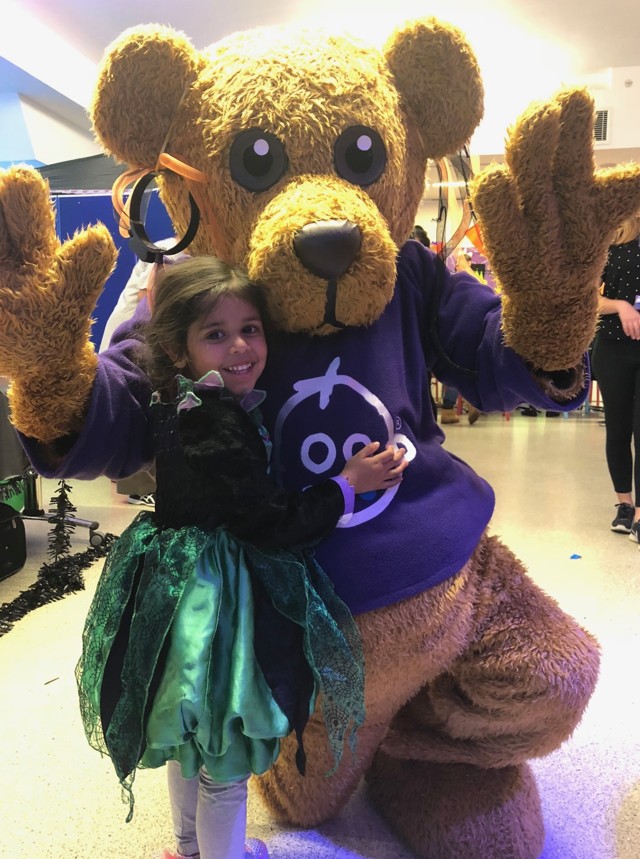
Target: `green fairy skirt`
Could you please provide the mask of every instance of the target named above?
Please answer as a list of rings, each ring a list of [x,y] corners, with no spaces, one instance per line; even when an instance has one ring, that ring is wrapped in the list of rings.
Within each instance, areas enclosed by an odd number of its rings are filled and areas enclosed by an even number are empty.
[[[222,527],[210,532],[197,527],[158,530],[151,511],[139,514],[110,550],[85,624],[82,655],[76,670],[82,720],[90,745],[111,757],[117,774],[133,808],[131,786],[137,767],[159,767],[169,760],[179,760],[184,778],[194,777],[203,765],[214,781],[225,783],[265,772],[277,758],[281,739],[295,729],[299,741],[298,764],[304,770],[302,732],[319,693],[323,694],[323,715],[336,768],[346,739],[355,744],[355,729],[364,722],[364,673],[360,640],[352,617],[309,552],[262,551],[235,538]]]

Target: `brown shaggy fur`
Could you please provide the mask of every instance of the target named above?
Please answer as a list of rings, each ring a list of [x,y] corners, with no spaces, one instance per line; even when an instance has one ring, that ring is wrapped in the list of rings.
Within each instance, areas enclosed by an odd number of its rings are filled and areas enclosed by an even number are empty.
[[[465,764],[441,764],[419,761],[401,761],[379,751],[367,775],[368,795],[374,806],[418,857],[434,859],[537,859],[544,845],[544,831],[537,788],[531,770],[526,764],[484,771]]]
[[[488,168],[477,180],[473,189],[474,205],[492,268],[503,287],[503,327],[507,344],[537,368],[552,372],[579,364],[595,333],[598,292],[609,246],[626,213],[640,210],[640,171],[637,164],[595,173],[592,148],[593,126],[593,101],[585,90],[560,93],[553,102],[532,106],[511,129],[506,149],[506,163]]]
[[[46,184],[37,172],[19,166],[0,175],[0,372],[13,380],[9,393],[13,422],[24,434],[46,443],[59,438],[78,426],[92,387],[97,359],[89,340],[90,316],[102,288],[115,263],[116,253],[110,234],[103,225],[91,228],[61,245],[55,235],[55,219]]]
[[[163,151],[203,172],[207,181],[190,184],[204,218],[191,252],[216,254],[247,269],[267,290],[274,317],[284,330],[330,336],[334,329],[323,321],[325,285],[295,255],[293,241],[301,227],[325,220],[350,221],[361,230],[361,248],[337,288],[336,317],[348,326],[368,325],[382,314],[394,291],[397,249],[410,233],[423,192],[426,161],[452,152],[469,138],[482,114],[482,83],[474,54],[459,30],[430,18],[399,27],[381,51],[344,37],[284,28],[237,33],[205,51],[197,51],[184,35],[156,25],[125,32],[105,53],[92,106],[94,128],[105,149],[130,165],[153,170]],[[599,651],[594,641],[529,580],[518,560],[495,539],[484,538],[464,570],[434,589],[358,618],[365,650],[367,719],[353,757],[347,752],[335,776],[325,779],[330,763],[321,720],[316,713],[306,733],[308,775],[301,780],[293,763],[294,743],[284,742],[281,758],[258,785],[278,819],[310,826],[337,812],[366,773],[372,802],[419,857],[450,859],[533,859],[543,843],[539,802],[526,759],[555,750],[577,724],[596,682]],[[575,90],[530,109],[510,131],[506,164],[489,168],[475,183],[474,203],[489,256],[504,290],[504,334],[509,345],[528,361],[540,384],[559,400],[572,396],[582,386],[582,354],[593,336],[599,280],[609,242],[624,218],[640,209],[640,170],[636,165],[594,172],[592,145],[593,104],[585,92]],[[13,378],[13,420],[26,434],[48,442],[79,425],[90,393],[96,358],[87,344],[91,308],[115,258],[105,229],[92,228],[59,247],[45,186],[33,169],[13,168],[0,175],[0,372]],[[230,172],[230,151],[237,134],[251,127],[275,136],[286,153],[286,168],[259,194],[236,183]],[[364,125],[379,134],[387,157],[383,173],[362,187],[342,177],[335,164],[335,144],[343,130]],[[166,171],[158,181],[179,235],[188,222],[188,185],[179,175]]]
[[[357,618],[365,649],[367,722],[359,734],[355,758],[347,754],[336,774],[327,782],[330,760],[320,716],[316,713],[304,737],[310,763],[305,778],[297,776],[293,762],[295,743],[287,740],[275,765],[256,785],[278,819],[310,827],[324,820],[341,808],[365,772],[375,806],[419,856],[425,859],[457,859],[467,855],[484,859],[534,859],[543,840],[537,793],[528,769],[521,765],[529,758],[548,754],[570,735],[580,719],[598,678],[599,652],[595,640],[562,611],[555,602],[531,581],[518,560],[496,537],[485,537],[461,574],[428,592]]]

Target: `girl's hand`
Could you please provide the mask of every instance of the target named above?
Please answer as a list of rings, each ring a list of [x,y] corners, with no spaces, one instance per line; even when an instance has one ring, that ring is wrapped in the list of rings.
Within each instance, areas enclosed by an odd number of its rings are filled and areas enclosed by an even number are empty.
[[[618,313],[624,333],[633,340],[640,340],[640,313],[630,304],[626,301],[620,299],[618,309]]]
[[[371,442],[348,460],[340,476],[346,479],[353,487],[356,494],[360,494],[371,491],[384,490],[401,482],[403,472],[409,463],[405,458],[405,451],[401,448],[395,448],[390,445],[382,452],[376,453],[380,446],[379,442]]]

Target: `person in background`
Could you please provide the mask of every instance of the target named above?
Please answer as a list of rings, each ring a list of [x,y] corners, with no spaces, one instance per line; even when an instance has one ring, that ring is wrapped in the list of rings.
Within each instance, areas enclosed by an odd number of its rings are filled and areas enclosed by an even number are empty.
[[[430,240],[426,232],[423,227],[419,225],[415,225],[409,237],[422,243],[426,247],[430,248]],[[431,373],[428,377],[430,402],[435,422],[437,422],[438,408],[431,389]]]
[[[103,352],[108,348],[113,334],[118,326],[132,317],[139,303],[147,294],[150,276],[153,269],[153,264],[137,260],[112,312],[106,322],[98,352]],[[128,477],[116,481],[116,492],[125,497],[129,504],[151,507],[155,506],[155,464],[148,469],[139,471]],[[176,242],[176,238],[167,238],[156,243],[159,248],[168,249]],[[166,265],[189,258],[183,253],[174,257],[168,256],[163,259]]]
[[[458,249],[454,256],[455,266],[455,271],[458,272],[463,271],[477,278],[481,283],[486,283],[483,277],[475,270],[471,267],[471,255],[469,252],[462,249]]]
[[[20,443],[19,437],[10,420],[10,410],[6,394],[9,381],[0,375],[0,481],[7,478],[21,475],[28,466],[29,462]]]
[[[450,425],[459,423],[459,419],[456,408],[458,397],[458,391],[450,386],[443,385],[442,394],[442,404],[440,418],[441,425]],[[454,269],[456,272],[463,271],[481,281],[484,282],[482,277],[470,267],[470,255],[463,250],[459,249],[453,257],[454,261]],[[474,425],[482,413],[472,404],[466,402],[467,414],[467,418],[470,425]]]
[[[441,413],[440,420],[442,425],[459,423],[459,418],[456,412],[456,407],[458,396],[457,390],[443,385]],[[419,241],[426,247],[430,247],[431,242],[426,232],[422,226],[415,224],[409,238]],[[467,403],[467,411],[469,424],[473,425],[478,419],[481,413],[477,408]],[[465,260],[466,266],[458,268],[456,263],[456,270],[463,270],[475,277],[481,280],[477,273],[471,269],[469,262]],[[432,407],[434,416],[437,422],[437,406],[431,394]]]
[[[629,534],[631,541],[640,542],[640,213],[624,223],[618,231],[609,250],[599,301],[600,323],[592,350],[592,361],[603,401],[606,437],[606,459],[614,490],[617,497],[616,514],[610,528],[616,532]]]
[[[265,395],[254,388],[267,360],[266,309],[262,291],[244,273],[212,257],[201,256],[168,268],[155,285],[152,313],[140,359],[157,390],[150,403],[157,472],[156,512],[142,511],[111,548],[85,624],[82,655],[76,671],[83,723],[89,743],[110,756],[133,809],[132,783],[137,768],[166,766],[178,854],[164,853],[164,859],[242,859],[268,856],[265,844],[254,839],[245,843],[247,777],[265,772],[279,756],[280,739],[294,730],[298,739],[298,765],[304,772],[303,730],[321,692],[328,744],[337,767],[345,742],[364,721],[364,669],[359,637],[353,618],[308,550],[353,511],[356,494],[386,490],[400,483],[405,466],[404,451],[370,442],[347,461],[339,474],[297,493],[280,489],[267,473],[270,441],[257,410]]]
[[[429,247],[431,243],[429,238],[426,232],[422,226],[416,224],[413,229],[410,235],[410,238],[420,241],[424,246]]]

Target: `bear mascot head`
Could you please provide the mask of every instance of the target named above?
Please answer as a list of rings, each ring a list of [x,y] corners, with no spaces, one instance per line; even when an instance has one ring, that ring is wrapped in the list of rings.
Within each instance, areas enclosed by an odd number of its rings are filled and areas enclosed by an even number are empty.
[[[483,89],[477,62],[462,32],[432,18],[399,27],[381,51],[344,36],[284,28],[240,32],[201,52],[181,33],[153,25],[127,31],[106,51],[91,108],[95,131],[104,148],[129,167],[131,181],[154,173],[178,237],[188,234],[197,210],[200,223],[188,252],[215,255],[242,267],[264,288],[277,330],[266,370],[264,415],[274,440],[274,475],[296,489],[336,473],[355,448],[372,439],[403,445],[411,462],[401,486],[373,498],[358,498],[355,509],[317,549],[317,556],[357,619],[365,653],[367,718],[353,755],[346,754],[333,776],[321,721],[316,713],[305,732],[308,762],[304,779],[295,771],[295,744],[285,742],[277,764],[258,782],[261,793],[278,821],[309,826],[335,815],[365,776],[370,800],[417,856],[432,859],[534,859],[542,849],[543,829],[536,787],[527,760],[555,749],[576,726],[597,680],[598,650],[595,641],[535,586],[511,551],[485,532],[493,507],[492,489],[465,465],[444,451],[428,393],[432,375],[451,385],[482,411],[509,409],[522,402],[564,411],[583,403],[588,382],[584,353],[594,335],[599,281],[609,243],[623,219],[640,208],[640,172],[635,165],[595,172],[592,147],[593,104],[585,91],[568,91],[527,111],[509,132],[505,163],[491,167],[474,181],[473,204],[501,297],[465,273],[451,276],[437,256],[409,237],[422,196],[427,162],[453,153],[468,141],[483,113]],[[144,445],[131,445],[128,459],[115,452],[117,404],[133,439],[151,394],[140,372],[117,346],[98,360],[86,342],[92,305],[115,259],[107,231],[98,225],[60,245],[56,238],[45,186],[32,171],[16,167],[0,176],[0,371],[11,378],[12,417],[40,471],[71,474],[119,473],[142,463]]]
[[[427,160],[455,152],[469,137],[482,115],[483,92],[477,64],[461,34],[434,21],[417,23],[395,34],[382,53],[343,37],[267,28],[231,36],[204,53],[196,52],[185,38],[168,30],[144,29],[127,34],[108,54],[98,84],[92,112],[95,129],[104,146],[119,159],[136,168],[154,169],[159,162],[180,169],[174,158],[185,164],[185,177],[166,170],[159,175],[160,190],[179,233],[186,231],[190,213],[187,194],[191,190],[200,206],[204,222],[191,246],[192,254],[211,253],[248,268],[249,276],[265,285],[275,322],[286,331],[326,334],[336,330],[327,313],[343,325],[369,325],[380,316],[394,292],[397,250],[409,235],[423,193]],[[332,306],[327,307],[327,283],[338,283]],[[416,69],[437,70],[437,74],[416,74]]]

